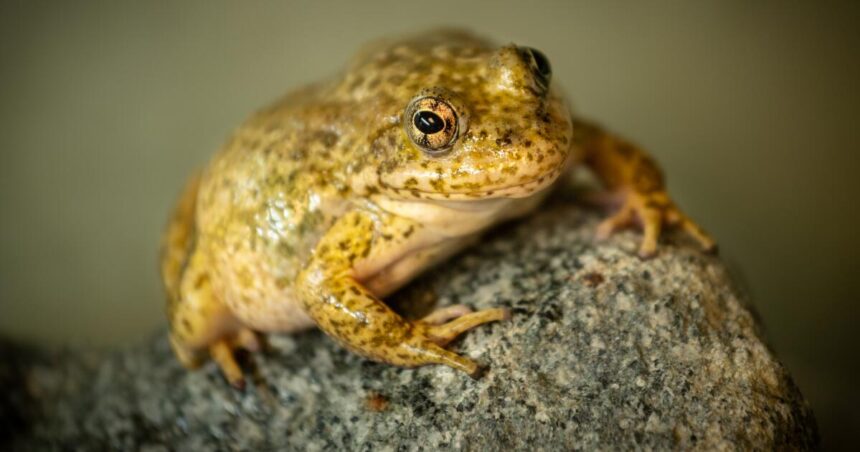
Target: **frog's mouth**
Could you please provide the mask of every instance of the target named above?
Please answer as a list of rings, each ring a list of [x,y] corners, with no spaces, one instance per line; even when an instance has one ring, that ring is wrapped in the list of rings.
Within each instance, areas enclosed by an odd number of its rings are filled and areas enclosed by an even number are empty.
[[[463,201],[496,198],[525,198],[542,191],[554,183],[562,173],[562,169],[556,169],[535,179],[520,183],[488,188],[483,188],[475,190],[456,190],[440,191],[408,189],[404,187],[396,189],[399,194],[414,198],[438,200],[458,200]]]
[[[472,201],[497,198],[526,198],[542,191],[556,182],[560,175],[570,170],[575,160],[571,152],[563,160],[541,172],[532,175],[525,180],[514,181],[501,175],[498,179],[478,173],[465,182],[451,183],[445,175],[415,171],[410,173],[402,172],[392,177],[375,174],[379,186],[392,197],[417,200],[421,199],[443,201]]]

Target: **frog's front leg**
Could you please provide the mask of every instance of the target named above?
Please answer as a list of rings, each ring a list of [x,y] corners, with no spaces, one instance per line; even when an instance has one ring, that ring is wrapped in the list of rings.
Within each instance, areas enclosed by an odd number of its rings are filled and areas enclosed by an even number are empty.
[[[602,222],[597,230],[597,238],[607,238],[615,231],[638,221],[642,225],[644,236],[639,249],[639,256],[650,257],[656,253],[658,238],[664,225],[680,227],[697,240],[704,250],[713,251],[716,247],[714,240],[700,227],[677,207],[666,192],[663,175],[659,168],[649,155],[639,148],[606,132],[593,124],[580,120],[574,119],[575,141],[585,152],[585,162],[611,193],[603,199],[613,199],[620,202],[621,206],[617,212]]]
[[[443,364],[475,377],[480,369],[474,361],[447,350],[443,346],[464,332],[481,324],[508,318],[506,309],[491,309],[475,312],[459,307],[445,308],[421,321],[409,321],[397,314],[360,282],[359,276],[368,279],[367,268],[384,268],[396,264],[403,256],[427,246],[426,230],[422,230],[421,226],[393,216],[363,211],[352,211],[339,219],[320,241],[308,265],[299,275],[297,285],[303,308],[324,332],[352,351],[373,360],[405,367],[414,367],[432,364]],[[355,268],[364,268],[360,273]]]

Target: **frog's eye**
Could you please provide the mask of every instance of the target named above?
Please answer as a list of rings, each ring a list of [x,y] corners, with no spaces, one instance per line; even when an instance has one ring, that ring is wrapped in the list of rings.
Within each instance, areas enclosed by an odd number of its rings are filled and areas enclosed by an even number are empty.
[[[534,75],[535,81],[539,92],[544,93],[548,90],[550,83],[552,73],[550,64],[548,59],[543,53],[536,49],[528,47],[517,47],[518,51]]]
[[[459,122],[457,113],[451,104],[438,97],[432,96],[425,96],[413,100],[406,109],[404,116],[404,123],[406,131],[412,141],[423,150],[432,155],[439,155],[449,150],[458,137]]]

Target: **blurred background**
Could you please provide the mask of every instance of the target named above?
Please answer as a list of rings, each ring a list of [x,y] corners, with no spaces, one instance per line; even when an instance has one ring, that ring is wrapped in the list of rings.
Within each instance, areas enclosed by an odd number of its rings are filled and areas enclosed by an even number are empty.
[[[318,3],[192,2],[6,2],[0,9],[0,335],[43,343],[108,347],[136,341],[163,325],[163,298],[156,270],[157,243],[166,215],[187,175],[210,156],[233,128],[252,111],[289,89],[338,71],[361,43],[375,37],[445,24],[465,26],[503,42],[513,41],[542,49],[552,61],[556,80],[567,89],[576,110],[637,141],[656,156],[668,174],[670,190],[685,209],[718,238],[722,254],[751,293],[774,348],[814,407],[826,449],[849,445],[860,427],[860,391],[857,368],[860,239],[858,235],[858,196],[860,192],[860,9],[857,2],[827,4],[776,2],[591,2],[322,2]]]

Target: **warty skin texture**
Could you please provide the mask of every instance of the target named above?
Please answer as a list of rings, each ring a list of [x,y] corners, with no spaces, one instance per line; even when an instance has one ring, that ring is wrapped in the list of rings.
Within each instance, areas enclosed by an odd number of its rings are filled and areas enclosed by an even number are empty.
[[[514,45],[498,46],[462,31],[434,30],[402,39],[382,41],[366,46],[340,76],[291,93],[251,117],[187,186],[163,237],[162,275],[167,289],[172,344],[181,362],[193,368],[211,356],[234,386],[243,383],[242,373],[233,356],[235,348],[258,349],[258,333],[299,331],[316,326],[347,348],[370,359],[406,367],[442,363],[476,377],[481,369],[477,363],[443,348],[458,335],[481,324],[508,318],[505,308],[472,312],[465,306],[448,306],[418,321],[407,321],[389,308],[382,298],[473,242],[492,225],[534,211],[559,177],[578,163],[588,165],[622,207],[597,230],[601,237],[637,221],[645,231],[639,255],[654,255],[662,226],[680,225],[711,250],[714,242],[678,210],[665,192],[662,174],[650,158],[637,148],[572,115],[552,82],[548,61],[536,50]],[[419,124],[416,114],[420,112],[433,123]]]

